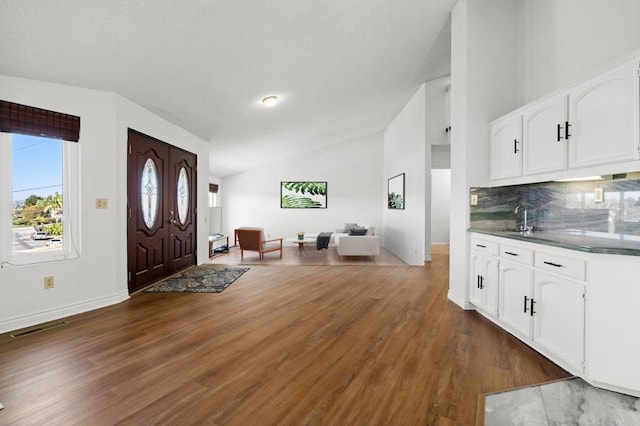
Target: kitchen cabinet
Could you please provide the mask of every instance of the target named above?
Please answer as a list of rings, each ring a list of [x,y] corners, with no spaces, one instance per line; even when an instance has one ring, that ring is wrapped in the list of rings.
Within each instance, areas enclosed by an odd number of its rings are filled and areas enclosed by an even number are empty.
[[[497,179],[519,177],[522,173],[522,115],[517,115],[492,124],[491,129],[491,179]]]
[[[632,338],[639,317],[637,303],[640,297],[637,272],[640,268],[640,256],[587,253],[548,245],[544,243],[471,232],[470,261],[475,263],[478,253],[498,260],[498,306],[497,317],[478,307],[478,312],[566,370],[583,378],[594,386],[640,397],[640,339]],[[471,266],[471,270],[482,270],[483,261],[478,261],[477,266]],[[470,295],[475,284],[472,271]],[[486,247],[476,247],[475,243]]]
[[[499,319],[502,324],[508,329],[521,337],[528,339],[532,339],[532,320],[529,312],[532,295],[532,272],[531,267],[519,264],[506,260],[502,260],[500,264]]]
[[[497,243],[480,239],[473,238],[472,243],[470,284],[471,283],[470,301],[475,305],[477,309],[481,310],[493,317],[497,317],[498,301],[498,270]]]
[[[582,373],[584,356],[585,318],[585,286],[581,284],[544,272],[535,270],[534,294],[531,304],[530,313],[533,319],[533,341],[538,345],[578,371]]]
[[[565,135],[567,116],[567,96],[563,94],[551,98],[528,109],[523,114],[524,118],[523,133],[523,174],[528,175],[565,170],[567,166],[567,147],[565,139]]]
[[[638,61],[632,60],[601,74],[576,87],[569,92],[569,168],[579,168],[638,159],[638,137],[636,127],[639,116],[637,96],[638,96]]]
[[[585,264],[583,260],[536,250],[524,249],[526,257],[517,252],[518,245],[500,250],[500,278],[499,321],[509,330],[562,365],[574,372],[582,372],[584,356],[585,308],[585,286],[565,278],[585,279]],[[527,260],[520,263],[513,262],[514,255]],[[529,262],[535,257],[534,266]],[[508,256],[513,256],[508,260],[504,257]]]
[[[640,71],[638,53],[614,63],[570,87],[564,88],[542,99],[531,103],[491,123],[490,137],[491,163],[490,176],[492,180],[522,183],[593,174],[618,173],[622,168],[634,170],[639,167],[640,149],[639,141],[640,113],[639,77]]]

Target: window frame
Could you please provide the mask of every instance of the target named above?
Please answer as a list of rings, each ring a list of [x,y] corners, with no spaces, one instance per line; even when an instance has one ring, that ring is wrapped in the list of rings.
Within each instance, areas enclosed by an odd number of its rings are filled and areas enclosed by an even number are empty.
[[[62,173],[63,183],[62,194],[64,201],[64,214],[62,220],[64,231],[62,248],[40,253],[13,253],[12,211],[13,207],[13,191],[12,174],[13,170],[12,157],[12,139],[13,133],[0,132],[0,231],[0,268],[66,260],[78,258],[80,254],[79,242],[80,218],[79,211],[80,177],[79,162],[80,148],[78,143],[61,139],[62,145]]]

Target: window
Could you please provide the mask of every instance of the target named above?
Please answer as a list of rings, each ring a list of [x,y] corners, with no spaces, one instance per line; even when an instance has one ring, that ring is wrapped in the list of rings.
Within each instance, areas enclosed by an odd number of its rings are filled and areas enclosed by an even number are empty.
[[[78,256],[74,231],[77,227],[78,197],[78,144],[61,137],[78,140],[79,132],[79,118],[32,107],[0,101],[0,267],[66,259]],[[69,129],[77,122],[75,134]]]
[[[210,183],[209,186],[209,207],[218,207],[218,199],[217,194],[219,187],[219,185]]]

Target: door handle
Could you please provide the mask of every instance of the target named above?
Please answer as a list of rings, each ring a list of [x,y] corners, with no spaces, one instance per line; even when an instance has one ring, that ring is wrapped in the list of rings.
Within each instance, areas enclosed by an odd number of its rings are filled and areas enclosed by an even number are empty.
[[[524,313],[527,313],[527,304],[528,300],[529,300],[527,296],[525,294],[524,299]]]
[[[517,147],[518,141],[517,139],[514,139],[514,154],[517,154],[519,151]]]
[[[557,124],[557,141],[560,142],[561,140],[561,132],[562,128],[561,124]]]
[[[569,127],[571,126],[567,120],[565,123],[565,140],[568,140],[569,137],[571,137],[571,134],[569,134]]]
[[[534,310],[534,304],[536,303],[532,297],[530,300],[530,316],[533,317],[536,312]]]

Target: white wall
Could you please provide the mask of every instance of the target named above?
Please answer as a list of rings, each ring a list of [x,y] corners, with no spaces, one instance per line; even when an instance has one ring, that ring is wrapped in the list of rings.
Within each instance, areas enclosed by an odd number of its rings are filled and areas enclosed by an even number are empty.
[[[240,226],[262,226],[268,237],[294,237],[297,231],[316,233],[326,231],[333,232],[347,223],[357,222],[375,226],[377,235],[382,234],[382,210],[386,203],[386,189],[383,193],[382,162],[382,134],[375,134],[370,136],[317,151],[299,158],[285,160],[232,176],[223,178],[220,186],[222,195],[222,226],[233,244],[233,230]],[[327,209],[280,209],[280,181],[327,181]]]
[[[383,246],[410,265],[423,265],[425,260],[430,260],[431,254],[427,247],[426,241],[430,241],[430,231],[427,225],[430,221],[430,175],[426,174],[426,165],[430,163],[430,149],[426,150],[425,129],[426,110],[425,87],[424,83],[403,109],[384,131],[384,189],[386,197],[387,179],[405,172],[405,210],[397,210],[383,209],[384,235]]]
[[[489,154],[489,121],[516,107],[517,103],[517,3],[510,0],[459,0],[453,10],[452,23],[451,126],[451,179],[450,278],[449,298],[462,307],[471,308],[468,302],[468,258],[467,233],[469,214],[468,194],[470,186],[483,186],[488,184]]]
[[[8,266],[0,269],[0,333],[63,317],[119,302],[128,298],[127,281],[126,244],[126,179],[127,125],[198,154],[201,170],[208,170],[208,145],[202,141],[115,94],[4,76],[0,76],[0,98],[6,100],[81,116],[80,146],[80,202],[81,218],[78,232],[80,255],[78,259],[16,267]],[[199,172],[198,196],[205,201],[207,180],[206,173]],[[201,236],[198,240],[199,259],[206,258],[208,242]],[[94,207],[96,197],[108,199],[108,208],[100,211]],[[55,284],[54,289],[44,290],[43,277],[54,276]],[[199,233],[204,220],[205,216],[198,219]]]
[[[519,62],[519,84],[520,104],[524,104],[553,91],[567,85],[600,67],[640,47],[640,0],[617,0],[613,1],[591,0],[519,0],[518,18]]]
[[[452,172],[448,169],[431,169],[431,182],[432,186],[431,197],[431,244],[449,244],[450,240],[450,209],[451,187],[450,181]]]

